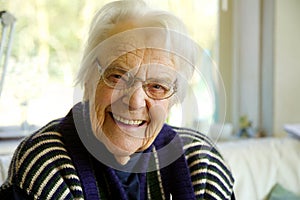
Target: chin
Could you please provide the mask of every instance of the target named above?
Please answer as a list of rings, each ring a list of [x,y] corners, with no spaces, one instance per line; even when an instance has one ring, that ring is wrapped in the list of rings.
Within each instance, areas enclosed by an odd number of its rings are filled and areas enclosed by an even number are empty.
[[[129,156],[135,153],[135,152],[142,146],[137,144],[141,142],[135,141],[133,141],[137,139],[134,139],[118,137],[117,141],[114,140],[114,138],[111,138],[107,137],[105,133],[101,133],[103,134],[99,134],[97,138],[102,142],[111,153],[117,156]],[[125,144],[124,140],[128,140],[131,142],[126,143]]]

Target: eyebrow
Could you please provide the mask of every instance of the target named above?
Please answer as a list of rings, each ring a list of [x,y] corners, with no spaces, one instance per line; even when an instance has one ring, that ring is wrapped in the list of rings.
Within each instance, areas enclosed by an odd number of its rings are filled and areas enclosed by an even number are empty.
[[[149,75],[148,74],[147,79],[158,80],[163,80],[165,82],[171,83],[175,83],[177,80],[177,76],[175,74],[169,73],[156,73],[154,74]]]
[[[166,79],[170,81],[174,81],[175,82],[177,80],[176,71],[175,69],[170,69],[169,66],[165,66],[167,67],[163,70],[160,69],[162,68],[156,68],[160,70],[159,73],[153,73],[153,71],[149,73],[145,72],[147,73],[147,78],[151,79],[158,80]],[[135,75],[135,71],[137,70],[132,70],[132,69],[141,67],[139,66],[133,66],[133,67],[127,64],[123,61],[120,61],[116,60],[112,62],[104,69],[114,68],[118,68],[125,71],[131,73],[134,77]],[[161,65],[163,64],[157,63],[151,63],[155,65],[156,64]],[[173,70],[176,73],[172,73]],[[98,60],[97,58],[97,62],[99,62]],[[149,76],[150,73],[150,78]],[[148,65],[147,63],[146,65]]]

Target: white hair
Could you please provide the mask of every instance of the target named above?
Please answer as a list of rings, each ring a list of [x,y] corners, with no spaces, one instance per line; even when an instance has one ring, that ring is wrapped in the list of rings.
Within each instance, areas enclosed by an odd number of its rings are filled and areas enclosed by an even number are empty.
[[[171,30],[186,36],[187,34],[187,30],[185,25],[179,18],[168,12],[148,7],[144,1],[140,0],[121,0],[119,1],[115,1],[107,4],[98,11],[94,17],[90,26],[88,39],[84,50],[80,68],[77,78],[77,83],[84,87],[88,85],[89,81],[94,80],[93,78],[98,71],[93,59],[94,59],[99,55],[96,55],[97,51],[94,51],[98,45],[114,35],[113,31],[115,27],[127,22],[129,22],[134,25],[134,28],[158,28],[166,30]],[[186,55],[188,55],[188,60],[192,60],[193,63],[199,56],[199,51],[193,46],[189,45],[185,42],[181,40],[181,50]],[[180,69],[188,71],[189,69]],[[87,96],[83,97],[87,99]]]

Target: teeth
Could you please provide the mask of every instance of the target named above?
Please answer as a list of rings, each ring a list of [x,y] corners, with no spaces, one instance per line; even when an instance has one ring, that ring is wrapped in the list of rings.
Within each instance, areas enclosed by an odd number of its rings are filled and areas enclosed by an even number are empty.
[[[115,120],[120,122],[124,124],[131,125],[139,125],[144,121],[140,120],[130,120],[122,118],[119,116],[113,114],[113,116]]]

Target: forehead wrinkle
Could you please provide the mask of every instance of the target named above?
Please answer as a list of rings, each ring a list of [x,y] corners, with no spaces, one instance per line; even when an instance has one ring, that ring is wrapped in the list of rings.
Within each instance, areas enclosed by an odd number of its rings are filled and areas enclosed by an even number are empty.
[[[126,57],[129,57],[128,59],[129,63],[131,60],[135,61],[134,66],[134,67],[138,67],[139,66],[143,63],[144,55],[144,50],[138,49],[135,50],[130,52],[129,51],[126,55]],[[131,57],[133,58],[130,59],[130,56]]]
[[[142,59],[143,58],[137,55],[136,51],[130,51],[132,52],[127,52],[127,53],[122,55],[113,61],[110,65],[116,65],[125,69],[131,69],[141,65],[140,64]]]
[[[161,64],[167,66],[174,67],[174,63],[173,56],[172,56],[167,52],[162,50],[154,49],[149,49],[149,62],[150,64],[153,63]]]
[[[173,56],[167,52],[159,49],[153,49],[149,48],[142,51],[141,51],[143,54],[142,64],[146,66],[139,69],[138,70],[141,74],[144,70],[144,76],[147,77],[151,77],[153,78],[158,75],[163,75],[158,72],[153,74],[153,70],[149,69],[148,67],[151,67],[151,64],[158,64],[158,66],[164,66],[172,68],[174,70],[175,70],[174,59],[173,61]],[[167,78],[168,76],[167,75],[169,71],[170,70],[164,70],[160,72],[163,73]],[[157,67],[159,68],[155,68],[153,69],[158,70],[162,67]]]
[[[133,74],[141,73],[144,71],[149,71],[145,68],[151,67],[151,64],[155,64],[162,65],[168,67],[176,71],[176,67],[174,61],[174,56],[171,54],[165,51],[157,49],[153,49],[147,48],[149,49],[138,49],[126,53],[121,56],[112,63],[113,64],[119,65],[121,67],[129,70],[133,70]],[[146,77],[148,74],[147,72]],[[145,67],[140,67],[143,66]]]

